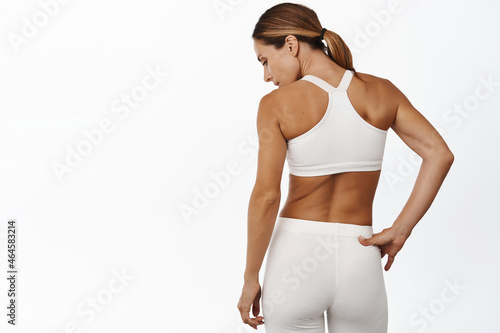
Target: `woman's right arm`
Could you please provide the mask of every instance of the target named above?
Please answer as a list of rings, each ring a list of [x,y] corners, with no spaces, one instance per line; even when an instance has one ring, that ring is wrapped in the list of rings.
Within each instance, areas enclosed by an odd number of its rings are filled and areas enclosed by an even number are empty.
[[[408,200],[392,226],[366,240],[360,239],[362,245],[379,245],[382,257],[388,253],[388,260],[385,268],[386,272],[391,266],[395,256],[402,247],[416,225],[428,210],[439,190],[454,160],[453,154],[442,137],[420,112],[415,109],[404,94],[388,80],[384,80],[387,91],[397,106],[397,110],[391,127],[407,146],[422,158],[421,166],[413,189]]]

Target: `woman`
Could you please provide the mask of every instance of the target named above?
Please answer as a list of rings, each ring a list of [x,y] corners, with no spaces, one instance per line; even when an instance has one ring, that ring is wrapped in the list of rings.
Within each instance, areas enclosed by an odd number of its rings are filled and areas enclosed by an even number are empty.
[[[385,271],[389,270],[396,256],[418,222],[429,208],[453,162],[454,156],[443,139],[433,127],[412,105],[402,92],[388,80],[354,70],[350,50],[339,35],[322,27],[314,11],[300,4],[284,3],[268,9],[260,18],[252,35],[258,60],[264,67],[264,80],[280,87],[262,98],[258,108],[257,127],[259,142],[258,165],[256,180],[249,203],[247,260],[242,293],[238,305],[243,322],[254,328],[265,323],[267,333],[302,332],[325,332],[324,314],[326,310],[328,332],[388,332],[387,298],[380,259],[388,255]],[[373,235],[372,226],[372,205],[380,174],[386,136],[389,127],[423,159],[417,179],[408,201],[391,227]],[[288,197],[275,223],[281,199],[280,184],[285,158],[290,168]],[[268,245],[269,249],[262,290],[259,281],[259,273]],[[263,316],[259,316],[261,295]]]

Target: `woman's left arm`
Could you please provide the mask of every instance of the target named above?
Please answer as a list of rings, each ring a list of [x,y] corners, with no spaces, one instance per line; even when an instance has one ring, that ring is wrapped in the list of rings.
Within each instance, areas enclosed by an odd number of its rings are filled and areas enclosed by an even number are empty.
[[[260,310],[259,303],[260,293],[259,272],[272,235],[279,208],[281,196],[280,187],[284,163],[286,158],[287,144],[282,134],[278,119],[279,105],[274,94],[270,93],[262,98],[260,102],[257,117],[257,129],[259,141],[258,163],[256,181],[249,200],[247,232],[247,251],[243,290],[238,305],[243,322],[255,328],[262,322],[257,318],[249,318],[250,309],[253,303],[253,313],[256,317]]]

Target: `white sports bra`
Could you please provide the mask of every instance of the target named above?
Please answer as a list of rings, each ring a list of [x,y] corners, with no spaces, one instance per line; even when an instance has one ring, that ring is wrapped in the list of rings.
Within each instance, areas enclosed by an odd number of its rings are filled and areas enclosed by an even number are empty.
[[[307,75],[302,78],[315,84],[328,93],[329,97],[328,107],[323,117],[316,125],[306,132],[287,141],[287,160],[290,172],[293,175],[309,177],[347,172],[372,171],[381,169],[386,139],[387,131],[375,127],[364,120],[357,112],[352,105],[347,94],[347,89],[353,77],[353,71],[346,70],[338,87],[334,87],[325,81],[315,76]]]

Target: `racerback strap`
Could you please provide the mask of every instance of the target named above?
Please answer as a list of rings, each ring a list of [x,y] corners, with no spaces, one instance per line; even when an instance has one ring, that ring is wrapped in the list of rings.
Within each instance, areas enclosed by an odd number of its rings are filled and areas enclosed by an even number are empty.
[[[346,91],[352,79],[353,75],[352,71],[348,70],[346,70],[344,74],[338,87],[336,88],[331,85],[322,79],[318,77],[311,75],[307,75],[302,78],[304,80],[311,82],[321,88],[328,93],[331,93],[336,90],[342,90]]]

